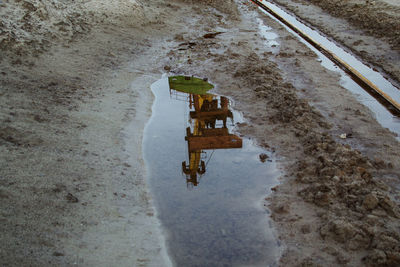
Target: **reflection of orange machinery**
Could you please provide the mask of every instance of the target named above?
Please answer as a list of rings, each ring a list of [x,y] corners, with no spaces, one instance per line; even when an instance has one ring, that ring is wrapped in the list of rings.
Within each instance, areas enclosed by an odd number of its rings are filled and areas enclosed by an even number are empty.
[[[187,182],[197,186],[198,184],[197,174],[201,175],[205,173],[206,169],[206,164],[201,158],[202,150],[226,149],[231,148],[242,148],[242,139],[235,135],[229,133],[226,123],[228,117],[233,119],[233,113],[228,109],[229,100],[224,97],[220,97],[220,107],[218,107],[218,99],[212,94],[202,95],[190,94],[189,101],[191,109],[194,105],[194,111],[190,111],[190,118],[194,120],[192,133],[189,126],[186,130],[186,135],[185,139],[188,143],[189,159],[189,164],[187,165],[186,161],[182,162],[182,171],[187,175]],[[223,122],[222,128],[216,128],[216,121],[219,120]]]

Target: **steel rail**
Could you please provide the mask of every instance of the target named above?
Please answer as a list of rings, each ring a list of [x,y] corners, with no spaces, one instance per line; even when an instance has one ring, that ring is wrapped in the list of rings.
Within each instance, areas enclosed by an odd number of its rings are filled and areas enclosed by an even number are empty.
[[[282,23],[288,27],[321,52],[330,59],[338,66],[352,77],[355,82],[356,82],[369,93],[373,96],[381,103],[386,106],[391,113],[397,116],[400,116],[400,104],[391,97],[386,93],[380,89],[372,82],[365,77],[359,72],[339,57],[334,53],[315,40],[300,29],[286,20],[286,19],[259,1],[257,0],[250,0],[254,3],[266,11]]]

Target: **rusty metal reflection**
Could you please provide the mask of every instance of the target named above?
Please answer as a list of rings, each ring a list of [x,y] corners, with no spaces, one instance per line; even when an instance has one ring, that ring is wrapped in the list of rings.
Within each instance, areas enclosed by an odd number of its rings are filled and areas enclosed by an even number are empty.
[[[188,186],[197,186],[199,183],[199,179],[206,171],[206,165],[203,155],[205,150],[240,148],[242,147],[242,139],[236,135],[229,133],[227,126],[227,119],[230,118],[233,122],[233,114],[229,107],[230,103],[228,98],[207,93],[203,89],[209,85],[206,80],[202,80],[192,77],[186,77],[180,80],[179,86],[174,85],[176,78],[170,77],[169,81],[171,97],[188,102],[190,110],[189,117],[190,126],[186,128],[186,135],[185,140],[187,141],[189,160],[182,162],[182,171],[186,176]],[[196,83],[196,87],[193,91],[193,83]],[[203,92],[199,94],[193,92]],[[184,86],[186,81],[187,86]]]

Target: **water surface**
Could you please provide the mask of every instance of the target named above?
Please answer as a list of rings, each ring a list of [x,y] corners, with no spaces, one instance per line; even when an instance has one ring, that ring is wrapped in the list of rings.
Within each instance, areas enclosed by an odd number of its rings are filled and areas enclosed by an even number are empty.
[[[152,84],[152,90],[156,97],[153,107],[153,114],[145,130],[144,147],[144,155],[150,179],[150,186],[160,220],[165,229],[169,254],[177,266],[274,266],[279,258],[281,249],[274,235],[267,212],[262,206],[262,199],[270,192],[270,188],[275,185],[280,174],[271,154],[256,146],[248,139],[243,139],[234,133],[233,121],[240,119],[240,114],[232,110],[229,99],[215,95],[201,96],[170,90],[167,76]],[[211,115],[212,109],[207,113],[204,104],[207,99],[210,107],[217,102],[219,114],[229,114],[225,117],[220,115],[213,120],[210,116],[200,118],[202,113]],[[202,142],[208,137],[223,141],[206,144]],[[258,156],[262,153],[267,153],[268,159],[262,162]],[[237,138],[241,139],[241,149],[239,147]],[[200,101],[202,105],[194,107]],[[225,146],[232,148],[220,149]]]

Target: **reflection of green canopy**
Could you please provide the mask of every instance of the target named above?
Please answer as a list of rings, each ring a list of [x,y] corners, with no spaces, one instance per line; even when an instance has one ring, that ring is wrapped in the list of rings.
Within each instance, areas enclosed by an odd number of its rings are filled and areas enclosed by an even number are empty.
[[[202,79],[194,77],[182,76],[171,76],[173,77],[169,77],[169,83],[170,89],[172,89],[183,92],[191,94],[201,94],[199,95],[205,94],[214,87],[213,85]]]

